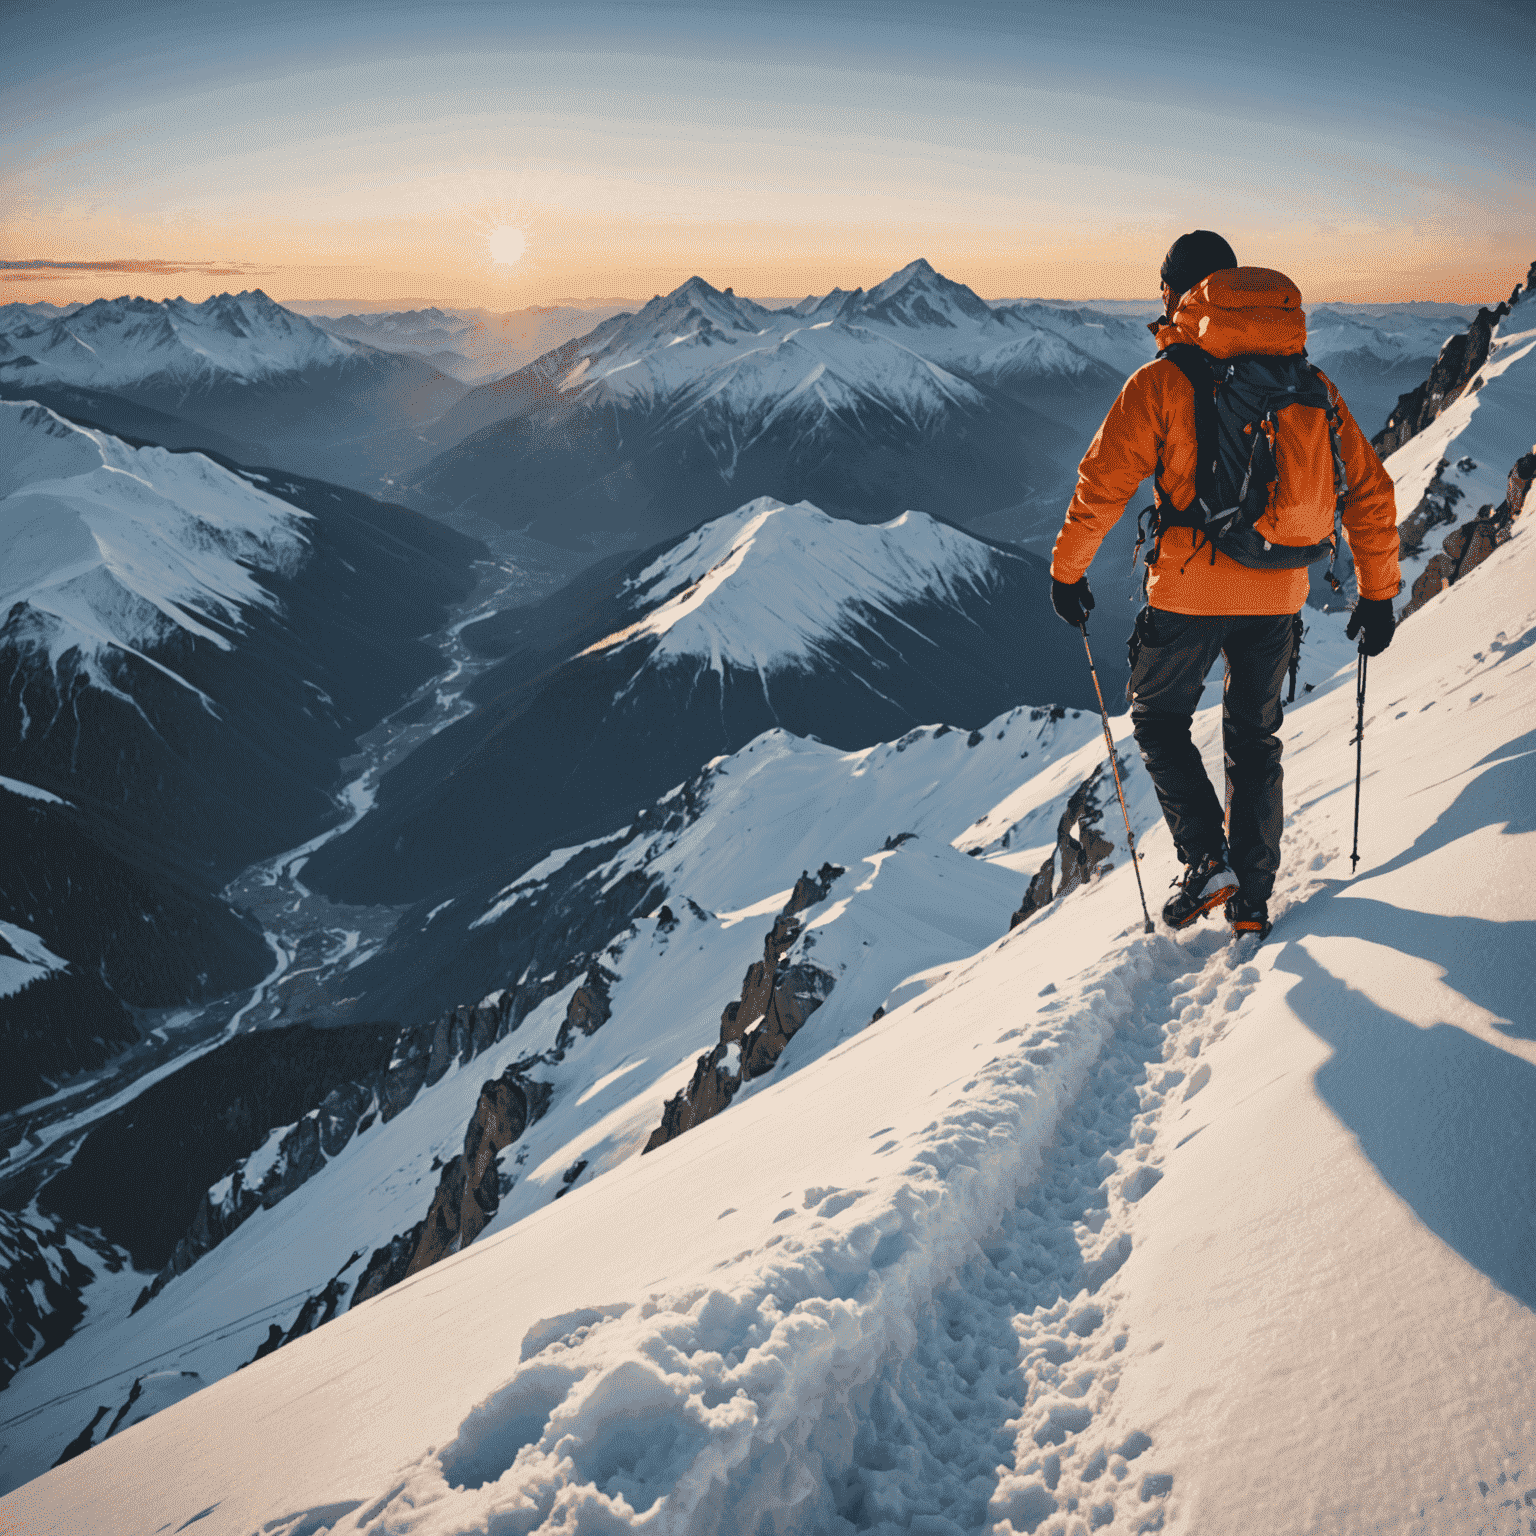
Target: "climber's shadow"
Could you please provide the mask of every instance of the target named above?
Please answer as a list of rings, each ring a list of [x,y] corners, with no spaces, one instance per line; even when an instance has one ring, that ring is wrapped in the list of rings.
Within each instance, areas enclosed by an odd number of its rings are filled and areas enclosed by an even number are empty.
[[[1286,999],[1299,1018],[1332,1048],[1333,1056],[1315,1075],[1318,1091],[1386,1181],[1433,1233],[1509,1294],[1536,1310],[1536,1066],[1451,1024],[1420,1028],[1383,1008],[1330,973],[1299,943],[1291,942],[1277,955],[1276,968],[1299,978]],[[1496,992],[1505,1004],[1516,1002],[1514,976],[1527,975],[1536,952],[1536,923],[1488,924],[1476,919],[1401,912],[1358,899],[1322,899],[1312,907],[1322,927],[1309,923],[1309,934],[1355,935],[1428,957],[1447,967],[1447,980],[1487,1007]],[[1486,929],[1498,929],[1499,964],[1480,966],[1465,946],[1490,940]],[[1382,928],[1388,912],[1394,925]]]

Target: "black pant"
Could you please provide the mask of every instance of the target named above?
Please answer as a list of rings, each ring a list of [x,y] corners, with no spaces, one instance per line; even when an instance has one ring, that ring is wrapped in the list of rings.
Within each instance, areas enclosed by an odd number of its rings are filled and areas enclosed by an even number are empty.
[[[1297,640],[1298,618],[1290,614],[1257,617],[1182,615],[1147,606],[1138,615],[1130,645],[1131,671],[1128,687],[1135,736],[1181,858],[1187,863],[1220,851],[1224,838],[1245,899],[1268,901],[1279,865],[1283,813],[1280,727],[1282,720],[1281,692]],[[1227,800],[1225,815],[1191,738],[1192,719],[1206,677],[1219,652],[1227,658],[1223,719]]]

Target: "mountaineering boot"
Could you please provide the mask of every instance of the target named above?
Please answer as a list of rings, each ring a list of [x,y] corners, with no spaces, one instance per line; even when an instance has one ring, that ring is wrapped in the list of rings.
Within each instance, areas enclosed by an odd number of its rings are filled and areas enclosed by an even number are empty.
[[[1271,932],[1272,927],[1267,915],[1267,904],[1261,901],[1249,902],[1239,893],[1231,897],[1225,905],[1225,915],[1232,928],[1234,939],[1250,935],[1255,942],[1262,942]]]
[[[1224,849],[1214,854],[1204,855],[1187,865],[1183,877],[1172,882],[1179,888],[1163,907],[1163,920],[1173,929],[1185,928],[1238,892],[1238,881],[1228,866]]]

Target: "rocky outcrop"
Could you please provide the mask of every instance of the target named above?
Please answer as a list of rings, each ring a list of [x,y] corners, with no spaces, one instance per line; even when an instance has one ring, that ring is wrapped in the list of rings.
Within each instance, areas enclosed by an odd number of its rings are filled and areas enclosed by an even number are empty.
[[[356,1305],[472,1243],[495,1214],[511,1185],[503,1182],[498,1156],[543,1115],[552,1093],[551,1085],[534,1075],[539,1066],[558,1062],[576,1038],[589,1036],[611,1018],[611,989],[617,978],[601,965],[591,961],[573,990],[552,1050],[518,1060],[498,1078],[484,1083],[467,1127],[462,1151],[444,1166],[426,1218],[404,1233],[398,1234],[372,1254],[359,1280],[351,1305]],[[514,1016],[511,1000],[497,997],[496,1006]]]
[[[20,1367],[64,1343],[83,1319],[86,1307],[81,1293],[96,1278],[93,1269],[80,1255],[88,1249],[109,1271],[118,1272],[126,1265],[126,1255],[86,1233],[69,1231],[62,1221],[0,1210],[0,1270],[5,1276],[4,1293],[0,1298],[0,1391]]]
[[[1536,483],[1536,444],[1530,452],[1522,456],[1512,467],[1507,480],[1506,498],[1501,510],[1507,510],[1513,518],[1518,518],[1525,510],[1532,486]]]
[[[643,1152],[654,1150],[725,1109],[742,1083],[772,1069],[788,1042],[831,993],[833,976],[803,958],[791,959],[788,955],[802,931],[799,914],[826,898],[834,881],[846,871],[841,867],[825,862],[814,878],[804,871],[764,941],[763,958],[748,968],[739,998],[729,1003],[722,1014],[719,1044],[699,1058],[689,1086],[666,1103],[661,1124],[648,1139]]]
[[[1010,930],[1034,913],[1113,867],[1105,862],[1114,847],[1099,831],[1103,810],[1099,797],[1106,764],[1100,764],[1071,796],[1059,821],[1056,847],[1032,879],[1019,909],[1010,917]],[[1057,884],[1058,865],[1061,875]]]
[[[395,1284],[404,1278],[426,1228],[424,1219],[413,1227],[391,1239],[388,1243],[374,1251],[358,1280],[351,1304],[355,1306]]]
[[[549,1085],[528,1078],[526,1064],[520,1063],[508,1068],[499,1078],[485,1082],[466,1129],[462,1151],[445,1166],[414,1251],[404,1270],[406,1277],[471,1244],[498,1210],[501,1196],[497,1154],[517,1140],[548,1103]]]
[[[1406,618],[1487,558],[1492,551],[1511,537],[1514,523],[1524,510],[1536,472],[1536,445],[1532,451],[1517,460],[1508,477],[1506,497],[1497,508],[1485,503],[1473,519],[1455,528],[1443,538],[1441,551],[1433,555],[1413,584],[1410,599],[1399,617]]]
[[[187,1231],[176,1243],[170,1259],[135,1301],[135,1312],[258,1211],[272,1208],[314,1176],[357,1135],[365,1134],[376,1122],[387,1123],[443,1078],[452,1065],[466,1063],[507,1035],[515,1018],[512,995],[500,992],[474,1005],[458,1005],[427,1025],[399,1031],[385,1066],[373,1073],[332,1088],[319,1105],[293,1124],[271,1131],[265,1145],[243,1159],[204,1194]]]
[[[361,1252],[354,1252],[338,1272],[317,1292],[306,1297],[292,1323],[286,1331],[277,1323],[270,1324],[267,1338],[257,1349],[251,1360],[238,1367],[243,1369],[331,1320],[338,1313],[351,1285],[343,1276],[361,1257]]]
[[[1415,508],[1399,524],[1399,559],[1411,558],[1422,552],[1426,538],[1437,527],[1456,522],[1456,508],[1464,494],[1462,488],[1453,481],[1444,480],[1445,473],[1450,467],[1449,459],[1441,459],[1436,466],[1434,474]]]
[[[1428,426],[1470,386],[1481,387],[1474,381],[1489,354],[1492,332],[1511,306],[1501,303],[1493,308],[1481,308],[1466,332],[1447,339],[1425,382],[1399,398],[1383,429],[1371,440],[1380,457],[1385,458]]]
[[[1481,388],[1477,375],[1489,355],[1493,330],[1501,319],[1536,285],[1536,262],[1532,263],[1524,284],[1516,284],[1508,301],[1490,308],[1481,308],[1466,332],[1447,339],[1425,382],[1401,397],[1382,430],[1371,441],[1383,459],[1427,427],[1469,388]]]

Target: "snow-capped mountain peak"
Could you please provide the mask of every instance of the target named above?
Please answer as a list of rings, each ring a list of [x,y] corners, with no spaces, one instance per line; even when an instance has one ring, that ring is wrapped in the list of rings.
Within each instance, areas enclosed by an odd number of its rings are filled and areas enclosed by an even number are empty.
[[[918,258],[870,290],[861,306],[861,313],[868,319],[910,326],[954,326],[965,321],[980,323],[992,317],[991,308],[969,288],[938,273],[925,258]]]
[[[987,581],[996,557],[991,547],[921,512],[911,511],[876,527],[833,518],[806,502],[788,506],[771,498],[760,498],[696,530],[639,573],[629,585],[642,616],[587,648],[590,655],[645,640],[654,641],[646,665],[690,661],[721,672],[727,664],[767,672],[807,664],[831,641],[857,631],[862,611],[888,612],[920,600],[959,604],[967,590]]]
[[[15,355],[0,358],[0,381],[13,384],[62,383],[83,387],[112,388],[156,378],[176,379],[188,384],[222,379],[248,383],[274,374],[339,362],[362,350],[357,344],[333,337],[307,319],[283,308],[258,289],[235,294],[221,293],[195,305],[182,297],[161,301],[129,296],[98,300],[60,318],[13,319],[7,331]]]
[[[247,608],[276,603],[254,572],[293,570],[308,548],[303,526],[310,516],[200,454],[131,447],[106,432],[87,430],[32,402],[0,402],[0,614],[6,615],[0,638],[44,649],[55,666],[70,652],[98,685],[111,687],[98,664],[108,652],[140,654],[178,630],[227,650]]]

